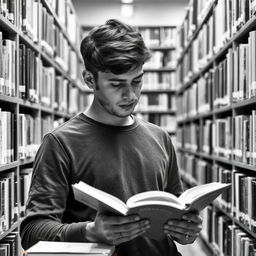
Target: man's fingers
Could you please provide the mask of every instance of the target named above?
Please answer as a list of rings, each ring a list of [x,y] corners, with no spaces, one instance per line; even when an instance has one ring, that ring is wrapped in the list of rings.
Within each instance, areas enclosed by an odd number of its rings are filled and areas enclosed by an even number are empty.
[[[196,232],[200,232],[202,228],[202,225],[200,224],[196,224],[192,222],[184,221],[180,221],[170,220],[172,221],[168,221],[167,225],[165,225],[165,228],[171,230],[180,230],[182,232],[186,232],[187,230],[191,230]]]
[[[188,213],[190,214],[184,214],[182,217],[182,219],[187,220],[185,221],[197,223],[199,224],[203,222],[203,221],[202,217],[198,214],[192,213]]]
[[[108,216],[103,214],[99,214],[104,222],[106,221],[109,225],[113,225],[117,224],[119,225],[123,224],[130,223],[138,222],[140,219],[140,217],[136,215],[124,216]]]
[[[119,233],[119,237],[118,235],[113,241],[113,244],[116,245],[129,241],[139,236],[144,234],[145,233],[147,229],[145,229],[132,233],[128,234],[130,235],[125,236],[124,233]]]

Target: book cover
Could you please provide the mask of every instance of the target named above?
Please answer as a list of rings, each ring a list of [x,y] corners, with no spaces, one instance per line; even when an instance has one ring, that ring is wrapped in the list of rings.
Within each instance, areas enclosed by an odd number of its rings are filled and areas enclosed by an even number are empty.
[[[140,193],[129,198],[126,203],[125,203],[116,197],[80,181],[80,182],[72,185],[75,199],[80,202],[87,205],[92,208],[101,212],[109,212],[122,215],[137,214],[143,219],[149,219],[152,227],[144,234],[152,239],[159,240],[164,239],[165,235],[162,229],[163,225],[170,219],[180,219],[184,213],[196,211],[200,211],[208,205],[224,191],[231,184],[226,184],[215,182],[197,186],[189,189],[186,191],[179,197],[167,192],[161,191],[148,191]]]
[[[24,252],[24,256],[52,256],[56,255],[61,256],[81,256],[85,255],[104,256],[110,256],[114,253],[115,247],[110,245],[107,245],[102,243],[98,243],[66,242],[44,241],[39,241],[34,245]]]

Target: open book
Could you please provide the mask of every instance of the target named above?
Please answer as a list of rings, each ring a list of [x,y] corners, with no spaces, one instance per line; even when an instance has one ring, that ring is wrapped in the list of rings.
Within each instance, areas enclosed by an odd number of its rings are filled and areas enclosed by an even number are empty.
[[[151,228],[144,234],[153,239],[159,240],[163,239],[165,235],[162,229],[163,225],[170,219],[179,219],[184,213],[196,211],[199,212],[208,205],[222,193],[231,184],[226,184],[214,182],[193,187],[187,190],[178,197],[170,193],[162,191],[148,191],[137,194],[129,198],[126,203],[125,203],[116,197],[93,187],[81,181],[80,182],[72,185],[75,199],[80,202],[85,204],[94,209],[101,212],[110,212],[116,214],[126,215],[131,214],[138,214],[141,218],[150,219]]]
[[[113,254],[115,247],[113,246],[108,245],[99,243],[66,242],[46,241],[39,241],[34,245],[24,252],[24,256],[57,256],[55,255],[62,256],[87,256],[91,255],[96,256],[110,256]]]

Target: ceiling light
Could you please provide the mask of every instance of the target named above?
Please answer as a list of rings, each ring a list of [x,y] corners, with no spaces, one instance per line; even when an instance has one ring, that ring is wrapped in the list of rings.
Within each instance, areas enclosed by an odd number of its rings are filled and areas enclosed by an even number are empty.
[[[131,18],[133,16],[134,12],[134,6],[132,5],[126,4],[122,4],[121,7],[121,13],[122,17],[129,18]]]
[[[133,0],[122,0],[121,2],[124,4],[129,4],[133,3]]]

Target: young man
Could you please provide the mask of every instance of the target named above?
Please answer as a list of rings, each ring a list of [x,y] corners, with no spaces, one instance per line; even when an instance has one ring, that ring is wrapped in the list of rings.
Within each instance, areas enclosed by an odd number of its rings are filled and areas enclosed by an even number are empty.
[[[161,241],[152,240],[142,235],[150,226],[150,222],[137,216],[113,216],[96,211],[75,201],[72,191],[71,185],[81,180],[95,187],[112,194],[125,201],[131,196],[140,192],[151,190],[163,190],[180,196],[182,189],[174,150],[169,134],[157,126],[136,118],[132,113],[139,99],[142,87],[143,65],[150,57],[149,51],[146,47],[140,33],[131,27],[116,20],[109,20],[103,25],[95,28],[83,40],[81,44],[81,53],[84,59],[85,69],[83,76],[86,83],[94,92],[94,99],[92,105],[83,113],[79,114],[52,132],[46,135],[35,159],[33,176],[26,211],[26,216],[21,224],[21,235],[23,248],[26,249],[39,240],[101,242],[116,245],[117,256],[165,256],[178,255],[173,239],[182,244],[193,243],[201,229],[202,221],[198,214],[188,214],[181,221],[171,220],[162,228],[166,235],[165,239]]]

